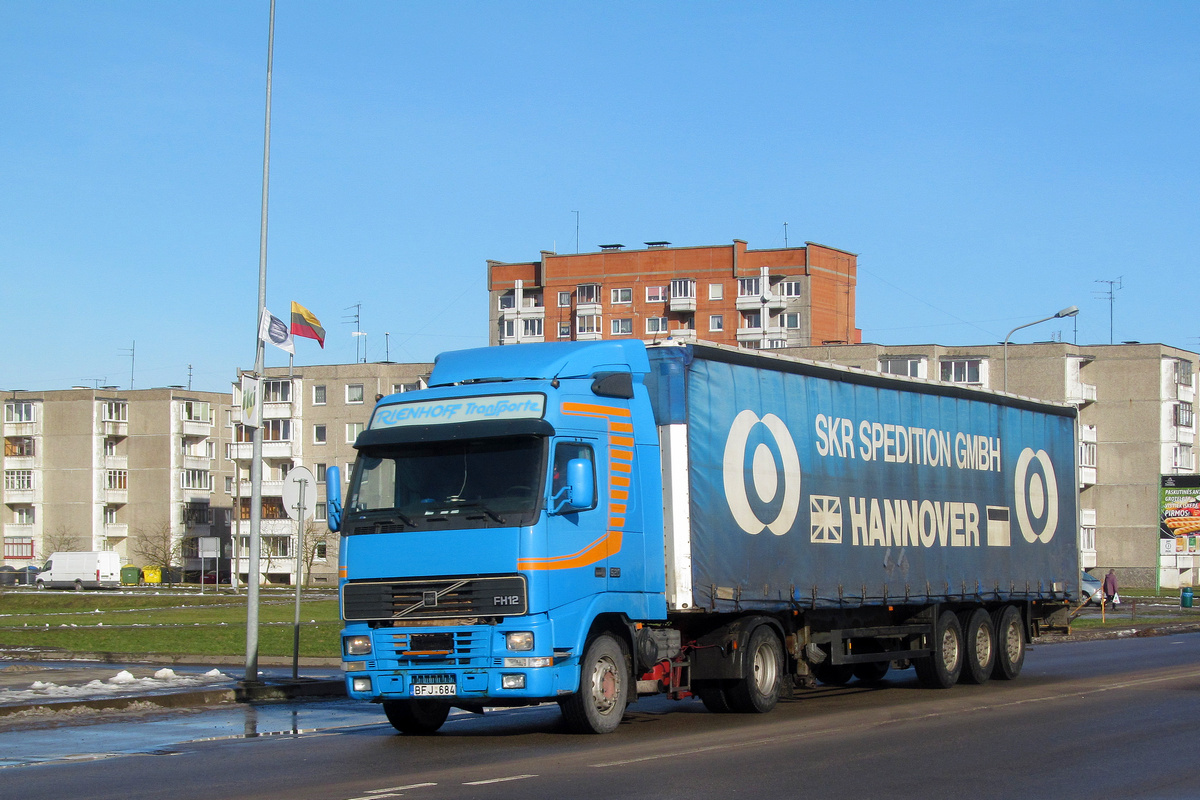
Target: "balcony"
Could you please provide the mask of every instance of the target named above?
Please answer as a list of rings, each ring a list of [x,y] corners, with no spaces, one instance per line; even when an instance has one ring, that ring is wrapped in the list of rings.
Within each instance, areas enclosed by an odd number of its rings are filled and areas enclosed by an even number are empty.
[[[293,451],[293,443],[289,441],[263,441],[262,446],[262,458],[291,459]],[[248,442],[230,444],[229,449],[229,458],[233,460],[242,460],[249,461],[252,457],[253,444]]]
[[[738,342],[755,342],[760,341],[763,337],[763,329],[760,327],[752,328],[740,328],[736,329],[736,338]]]
[[[3,527],[3,535],[7,538],[32,538],[34,535],[34,524],[6,523]]]
[[[747,295],[737,297],[735,303],[736,309],[740,311],[754,311],[761,310],[763,306],[762,300],[759,295]]]
[[[207,456],[185,455],[182,458],[182,467],[185,469],[192,469],[209,470],[212,465],[212,459]]]
[[[3,461],[5,469],[36,469],[37,465],[35,460],[35,456],[6,456]]]
[[[1095,425],[1079,425],[1080,441],[1086,443],[1095,443],[1098,441],[1097,434],[1097,429]]]
[[[1079,469],[1079,485],[1081,489],[1095,485],[1097,481],[1097,471],[1096,467],[1091,467],[1081,466]]]
[[[600,316],[603,312],[603,305],[599,302],[579,302],[574,309],[577,316]]]
[[[196,437],[206,437],[210,435],[212,431],[212,425],[211,421],[205,422],[201,421],[184,419],[181,423],[181,431],[185,436]]]
[[[1092,508],[1080,508],[1080,525],[1084,527],[1091,528],[1096,527],[1096,522],[1097,516],[1096,509]]]
[[[263,404],[263,419],[290,419],[292,416],[292,404],[289,402],[268,402]]]
[[[684,313],[695,312],[697,308],[697,302],[695,296],[672,296],[669,301],[668,309],[672,312],[677,312]]]
[[[107,455],[103,457],[103,469],[117,469],[124,470],[128,469],[128,456],[116,455]]]
[[[1097,400],[1097,388],[1095,384],[1079,383],[1068,385],[1066,401],[1073,404],[1080,405],[1087,405]]]
[[[1186,402],[1194,402],[1195,395],[1195,391],[1192,386],[1188,385],[1177,384],[1177,399]]]
[[[124,505],[128,503],[128,490],[107,489],[102,491],[102,501],[108,505]]]
[[[29,421],[31,422],[4,422],[2,425],[4,437],[29,437],[37,434],[37,422]]]
[[[284,480],[262,480],[261,487],[262,496],[267,497],[281,497],[283,493]],[[243,498],[251,496],[252,485],[250,480],[241,480],[239,485],[240,495]]]
[[[107,437],[128,437],[128,422],[124,421],[103,420],[101,424],[102,434]]]
[[[107,538],[126,538],[128,535],[128,524],[106,523],[103,529],[103,535]]]
[[[688,328],[682,328],[678,329],[672,330],[669,333],[670,338],[676,341],[682,341],[689,342],[697,340],[697,334],[696,330]]]

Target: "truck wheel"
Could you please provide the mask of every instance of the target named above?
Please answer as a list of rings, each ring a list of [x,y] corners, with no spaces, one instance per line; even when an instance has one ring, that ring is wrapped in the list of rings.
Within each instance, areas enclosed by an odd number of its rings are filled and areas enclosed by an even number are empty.
[[[993,619],[997,643],[993,677],[1004,680],[1013,680],[1020,674],[1025,656],[1025,646],[1024,627],[1021,615],[1016,606],[1006,605],[994,615]]]
[[[957,682],[963,666],[963,638],[962,629],[957,616],[951,611],[944,611],[936,622],[930,656],[913,660],[918,679],[929,688],[950,688]]]
[[[853,675],[861,682],[867,684],[878,684],[885,678],[890,668],[890,662],[886,661],[879,661],[877,662],[865,662],[853,665]]]
[[[959,680],[964,683],[983,684],[991,678],[996,656],[996,640],[995,631],[990,615],[984,608],[977,608],[972,611],[963,612],[960,618],[965,643],[964,664]]]
[[[732,685],[725,693],[732,711],[739,713],[764,713],[770,711],[777,703],[782,690],[783,662],[782,644],[772,629],[766,625],[761,625],[751,633],[743,663],[743,676]]]
[[[715,680],[692,681],[693,692],[701,701],[707,710],[712,713],[729,713],[731,709],[722,681]]]
[[[842,664],[834,665],[826,661],[813,667],[814,675],[822,684],[836,686],[846,686],[854,675],[853,665]]]
[[[449,704],[428,700],[411,700],[407,701],[382,701],[383,708],[388,720],[398,732],[413,735],[429,735],[439,730],[447,718],[450,708]]]
[[[613,732],[621,722],[628,700],[630,685],[626,651],[622,642],[608,634],[601,634],[587,646],[581,665],[581,678],[579,691],[558,701],[566,724],[573,733],[597,734]]]

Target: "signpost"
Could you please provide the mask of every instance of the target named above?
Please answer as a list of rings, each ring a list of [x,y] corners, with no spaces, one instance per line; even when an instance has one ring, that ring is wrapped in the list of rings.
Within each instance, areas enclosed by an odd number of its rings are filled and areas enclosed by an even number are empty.
[[[298,668],[300,629],[300,615],[304,537],[306,519],[311,515],[315,505],[315,480],[311,472],[305,467],[296,467],[289,472],[283,486],[283,499],[286,512],[290,518],[297,520],[297,534],[296,538],[294,627],[293,636],[293,679],[298,679]]]
[[[205,559],[212,558],[215,560],[215,572],[216,578],[214,582],[216,592],[219,587],[219,573],[220,541],[220,537],[200,537],[198,541],[199,549],[201,594],[204,593],[205,580]]]

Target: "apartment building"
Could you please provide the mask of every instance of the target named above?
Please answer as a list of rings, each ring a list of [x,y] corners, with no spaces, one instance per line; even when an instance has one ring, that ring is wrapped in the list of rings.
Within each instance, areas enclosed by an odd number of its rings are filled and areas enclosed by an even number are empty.
[[[1032,344],[953,347],[934,345],[887,345],[868,344],[796,348],[787,352],[805,358],[916,378],[942,380],[996,390],[1006,391],[1034,398],[1074,404],[1079,408],[1080,553],[1082,566],[1102,574],[1114,568],[1122,585],[1176,588],[1200,583],[1200,555],[1193,537],[1185,553],[1164,545],[1159,532],[1160,476],[1196,474],[1197,431],[1194,415],[1197,370],[1200,355],[1162,344],[1074,345],[1058,342]]]
[[[538,261],[512,263],[488,261],[489,318],[490,344],[630,338],[649,340],[704,340],[755,349],[793,347],[833,342],[860,343],[861,331],[855,327],[856,254],[809,242],[803,247],[751,250],[744,241],[736,240],[731,245],[671,247],[669,242],[647,242],[644,249],[625,250],[622,244],[603,245],[598,253],[564,254],[543,251]]]
[[[297,549],[311,585],[337,585],[337,536],[329,534],[324,496],[328,466],[339,466],[345,491],[355,457],[353,443],[364,428],[376,400],[385,395],[424,388],[433,365],[428,363],[362,363],[298,367],[289,375],[288,367],[265,369],[261,393],[263,403],[262,508],[259,570],[267,583],[295,585]],[[224,488],[240,512],[235,514],[234,527],[238,542],[235,563],[239,581],[245,582],[249,573],[250,466],[252,458],[252,431],[240,426],[240,379],[232,391],[238,412],[229,411],[225,421],[230,440],[225,456],[238,469],[226,478]],[[298,524],[286,514],[283,501],[284,482],[292,468],[304,465],[314,476],[319,491],[314,514],[303,537],[298,540]]]
[[[232,472],[219,458],[229,434],[215,421],[230,408],[230,395],[167,388],[121,391],[115,387],[76,389],[36,392],[14,391],[4,398],[2,431],[4,443],[0,500],[4,539],[3,564],[19,567],[42,564],[55,550],[112,550],[120,553],[123,563],[163,565],[167,552],[195,551],[198,537],[228,535],[232,504],[223,487],[223,476]]]

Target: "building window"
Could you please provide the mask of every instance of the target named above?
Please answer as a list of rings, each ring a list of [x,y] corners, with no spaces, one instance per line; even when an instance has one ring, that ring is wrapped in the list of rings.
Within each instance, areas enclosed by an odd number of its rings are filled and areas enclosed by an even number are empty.
[[[327,504],[324,502],[319,502],[314,504],[314,521],[321,522],[327,521],[328,516],[327,513]]]
[[[1097,443],[1091,442],[1081,442],[1079,453],[1079,467],[1091,467],[1093,468],[1097,466]]]
[[[500,335],[502,339],[511,339],[516,337],[516,320],[512,319],[505,319],[500,321]]]
[[[1179,402],[1176,407],[1175,412],[1175,421],[1177,426],[1182,427],[1192,427],[1194,420],[1194,413],[1193,404],[1189,402]]]
[[[528,337],[543,337],[543,320],[539,318],[527,319],[522,320],[522,328],[523,336]]]
[[[186,421],[212,424],[211,404],[207,402],[193,401],[183,401],[181,404],[181,420]]]
[[[114,506],[105,506],[103,512],[105,525],[112,525],[117,524],[117,508]]]
[[[675,279],[670,282],[670,295],[671,299],[695,299],[696,281],[689,279]]]
[[[291,396],[291,380],[263,380],[263,402],[290,402]]]
[[[601,316],[595,315],[581,315],[577,317],[577,332],[581,334],[594,333],[600,333]]]
[[[324,463],[318,463],[314,465],[315,479],[318,484],[322,484],[326,482],[327,465]]]
[[[360,404],[364,402],[364,388],[362,384],[348,384],[345,390],[346,404]]]
[[[583,284],[577,286],[576,291],[577,304],[596,304],[600,303],[600,294],[601,288],[600,284]]]
[[[105,484],[106,490],[113,491],[124,491],[128,489],[127,470],[107,470],[105,476]]]
[[[4,540],[4,549],[3,556],[7,559],[30,559],[34,558],[33,541],[32,537],[6,537]]]
[[[1185,470],[1191,470],[1193,467],[1193,449],[1191,445],[1180,445],[1173,446],[1172,463],[1173,468]]]
[[[560,322],[558,325],[558,338],[570,338],[571,334],[571,326],[569,322]]]
[[[714,283],[708,285],[708,299],[711,301],[718,301],[723,299],[723,284],[719,283]]]
[[[625,335],[632,334],[632,318],[626,318],[624,319],[614,319],[610,321],[611,335]]]
[[[4,421],[8,423],[21,423],[33,421],[33,409],[34,405],[32,402],[14,401],[5,404],[5,414]]]
[[[313,397],[312,401],[313,405],[326,405],[326,385],[317,385],[313,387]]]
[[[801,328],[801,313],[789,312],[780,314],[781,327],[793,330]]]
[[[102,421],[109,422],[128,422],[128,405],[126,401],[107,401],[102,404]]]
[[[1080,527],[1080,550],[1086,552],[1095,552],[1095,541],[1096,529],[1093,527]]]
[[[557,296],[558,296],[557,306],[561,308],[568,308],[571,304],[571,295],[569,291],[560,291]]]
[[[879,371],[885,374],[898,375],[912,377],[924,377],[924,358],[920,357],[896,356],[888,356],[880,359],[879,366]]]
[[[515,309],[515,293],[511,290],[499,296],[499,310]]]
[[[35,509],[31,506],[16,506],[14,509],[14,520],[17,525],[30,525],[34,524],[35,518]]]
[[[800,281],[783,281],[777,286],[780,296],[787,298],[797,298],[801,296],[801,287],[802,285]]]
[[[759,329],[762,327],[761,312],[755,311],[747,311],[742,313],[743,328],[752,329]]]
[[[662,286],[655,286],[651,287],[646,287],[646,302],[666,302],[667,298],[666,291],[666,287]]]
[[[262,439],[264,442],[269,441],[291,441],[291,419],[268,419],[263,421],[262,432]]]
[[[13,437],[5,439],[4,446],[4,455],[7,457],[27,457],[35,455],[35,446],[33,437]]]
[[[345,429],[346,431],[346,442],[351,444],[355,442],[357,438],[364,430],[364,423],[360,422],[355,422],[353,423],[346,423]]]
[[[234,480],[232,476],[227,476],[224,479],[225,493],[231,496],[234,492],[233,481]]]
[[[104,451],[104,455],[107,457],[116,455],[117,444],[115,439],[106,438],[103,445]]]
[[[981,360],[977,359],[942,360],[940,367],[942,381],[977,385],[981,383]]]
[[[326,444],[327,438],[326,425],[321,424],[313,426],[313,440],[314,444]]]
[[[667,333],[667,317],[648,317],[646,320],[646,332],[650,334]]]
[[[761,293],[761,278],[744,278],[738,280],[738,297],[758,297]]]
[[[393,384],[392,391],[395,394],[407,392],[416,391],[420,389],[420,382],[413,382],[411,383],[407,383]]]
[[[1175,382],[1180,385],[1191,385],[1193,380],[1193,366],[1190,361],[1180,360],[1175,361]]]
[[[628,304],[632,302],[632,288],[615,288],[610,290],[611,304]]]
[[[694,314],[687,314],[680,317],[678,327],[679,330],[694,330],[695,324]]]
[[[717,314],[719,315],[710,315],[709,320],[709,331],[724,331],[723,319],[723,315]]]

